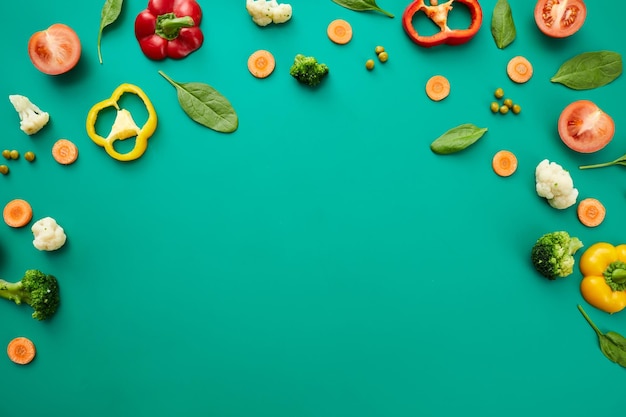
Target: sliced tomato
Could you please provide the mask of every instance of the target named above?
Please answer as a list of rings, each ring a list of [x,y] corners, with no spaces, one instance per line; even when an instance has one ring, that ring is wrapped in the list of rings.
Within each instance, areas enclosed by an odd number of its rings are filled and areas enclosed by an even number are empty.
[[[562,112],[559,118],[558,125],[558,130],[561,140],[572,150],[583,153],[590,153],[595,152],[605,147],[613,138],[615,131],[615,125],[613,119],[599,108],[595,103],[587,100],[578,100],[568,105]]]
[[[536,23],[540,30],[546,35],[556,38],[562,38],[570,36],[577,32],[583,25],[587,14],[585,4],[583,0],[539,0],[536,5],[534,15]]]
[[[75,67],[79,60],[81,53],[81,44],[79,38],[74,30],[68,26],[64,24],[57,23],[52,25],[48,29],[34,33],[31,37],[28,44],[28,50],[29,56],[34,66],[43,73],[51,75],[57,75],[65,73]]]

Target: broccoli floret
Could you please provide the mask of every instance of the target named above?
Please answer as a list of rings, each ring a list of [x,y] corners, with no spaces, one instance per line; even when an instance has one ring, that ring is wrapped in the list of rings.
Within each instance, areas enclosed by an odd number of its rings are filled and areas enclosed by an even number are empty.
[[[297,54],[291,67],[290,74],[301,83],[310,86],[315,86],[319,84],[325,76],[329,73],[329,69],[327,65],[322,63],[318,63],[317,59],[313,57],[308,57],[301,54]]]
[[[559,277],[566,277],[572,273],[575,261],[573,256],[577,250],[583,247],[583,243],[577,237],[571,237],[566,231],[556,231],[541,236],[534,245],[531,252],[531,258],[533,265],[538,272],[548,279],[553,280]]]
[[[25,303],[31,306],[34,310],[32,317],[38,320],[45,320],[54,315],[58,307],[60,300],[60,294],[57,280],[54,276],[45,274],[38,270],[31,269],[25,272],[24,276],[19,282],[13,283],[0,279],[0,297],[13,301],[17,304]]]

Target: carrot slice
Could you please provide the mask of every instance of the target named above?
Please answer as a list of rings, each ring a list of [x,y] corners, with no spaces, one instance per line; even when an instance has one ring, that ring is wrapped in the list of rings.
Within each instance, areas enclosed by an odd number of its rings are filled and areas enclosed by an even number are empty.
[[[434,101],[440,101],[446,98],[450,93],[450,85],[449,80],[445,77],[441,75],[434,75],[427,81],[426,86],[426,93],[429,98]]]
[[[530,80],[533,74],[533,69],[532,65],[525,57],[521,56],[515,56],[508,62],[507,67],[507,74],[511,80],[517,83],[524,83]]]
[[[72,142],[66,139],[60,139],[53,145],[52,152],[53,157],[59,164],[66,165],[71,164],[77,160],[78,154],[78,149],[76,145]]]
[[[331,21],[327,28],[327,34],[330,40],[335,43],[343,45],[348,43],[352,38],[353,32],[350,23],[345,20],[341,19],[337,19],[332,21]]]
[[[24,365],[30,363],[34,359],[36,352],[35,346],[33,342],[29,339],[25,337],[17,337],[10,341],[7,348],[7,353],[10,360],[17,364]]]
[[[11,227],[18,228],[26,226],[32,218],[33,212],[31,205],[26,201],[22,199],[15,199],[8,202],[5,206],[3,212],[3,217],[6,224]]]
[[[499,150],[494,156],[492,160],[492,167],[495,173],[500,176],[505,177],[511,176],[517,169],[518,163],[517,157],[511,152],[507,150]]]
[[[582,224],[588,227],[596,227],[602,223],[606,215],[606,209],[602,203],[598,200],[594,198],[587,198],[580,201],[577,207],[577,215],[579,219]]]
[[[265,50],[258,50],[249,56],[247,65],[250,72],[254,77],[259,78],[266,78],[274,71],[276,63],[273,55],[269,51]]]

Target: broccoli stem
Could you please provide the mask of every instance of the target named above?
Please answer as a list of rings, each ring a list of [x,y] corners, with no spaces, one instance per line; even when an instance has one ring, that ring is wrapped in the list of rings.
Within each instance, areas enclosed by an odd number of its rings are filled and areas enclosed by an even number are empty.
[[[4,298],[8,300],[13,301],[17,304],[21,304],[23,302],[28,302],[30,295],[27,291],[24,290],[21,282],[15,283],[8,282],[4,280],[0,279],[0,298]]]

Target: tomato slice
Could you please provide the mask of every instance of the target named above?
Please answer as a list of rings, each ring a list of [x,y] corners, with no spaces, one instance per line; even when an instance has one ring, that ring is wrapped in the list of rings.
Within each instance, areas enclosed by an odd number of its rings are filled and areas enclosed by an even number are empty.
[[[64,24],[57,23],[50,26],[48,29],[34,33],[31,37],[28,44],[28,50],[29,56],[34,66],[43,73],[51,75],[57,75],[65,73],[75,67],[79,60],[81,53],[81,46],[79,38],[74,30],[68,26]]]
[[[538,27],[545,35],[556,38],[562,38],[570,36],[577,32],[583,26],[586,16],[586,7],[583,0],[539,0],[536,5],[534,13],[535,20]]]
[[[562,112],[559,118],[558,125],[558,130],[561,140],[572,150],[583,153],[590,153],[595,152],[605,147],[613,138],[615,131],[615,125],[613,119],[599,108],[595,103],[587,100],[578,100],[568,105]]]

